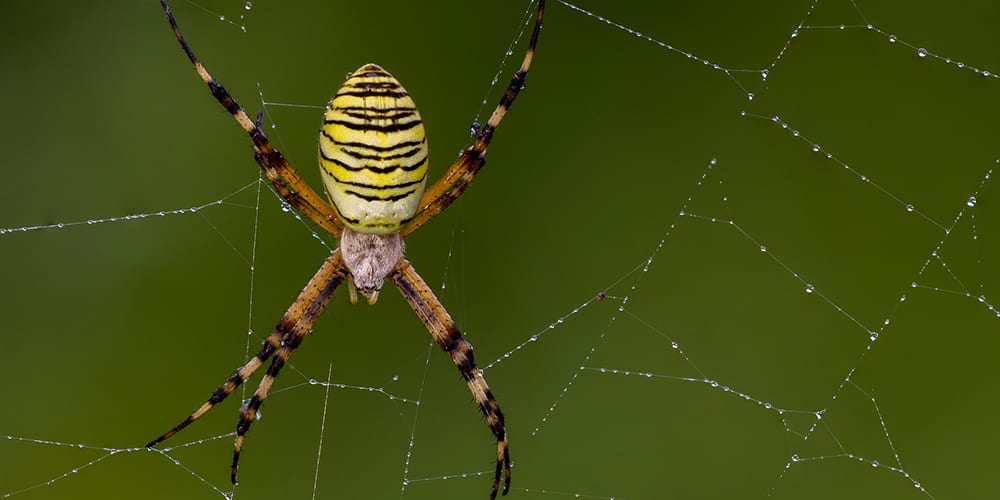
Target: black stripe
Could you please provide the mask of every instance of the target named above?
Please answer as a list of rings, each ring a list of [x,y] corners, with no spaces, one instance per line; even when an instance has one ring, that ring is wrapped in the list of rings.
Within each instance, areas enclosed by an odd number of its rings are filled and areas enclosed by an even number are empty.
[[[340,151],[354,158],[360,159],[381,160],[388,160],[402,158],[407,158],[413,156],[421,151],[421,147],[415,147],[405,152],[391,155],[377,154],[367,155],[360,153],[341,147]]]
[[[397,120],[417,115],[415,111],[402,111],[390,115],[390,113],[397,110],[392,109],[382,110],[378,110],[374,108],[360,108],[364,111],[345,111],[344,108],[333,108],[348,117],[366,120]]]
[[[402,89],[401,85],[395,81],[373,81],[365,79],[364,81],[352,82],[349,81],[342,86],[346,87],[364,89]]]
[[[382,113],[384,114],[399,110],[402,111],[416,111],[418,108],[405,106],[400,106],[389,108],[377,108],[361,106],[335,106],[330,109],[345,111],[364,111],[376,113]]]
[[[401,194],[386,196],[378,196],[364,195],[352,190],[345,190],[345,194],[349,194],[367,201],[397,201],[408,197],[417,190],[413,189]]]
[[[400,220],[397,224],[384,223],[370,224],[358,224],[363,227],[370,228],[395,228],[406,224],[411,221],[415,217],[411,217],[404,219]]]
[[[241,108],[235,100],[226,90],[226,89],[214,79],[207,83],[213,96],[230,114],[234,115],[238,113]]]
[[[280,353],[274,357],[266,373],[267,376],[271,376],[272,378],[276,378],[282,367],[284,366],[286,359],[282,357]],[[286,343],[290,341],[294,338],[294,335],[284,339]]]
[[[227,380],[227,383],[216,389],[208,400],[211,405],[215,405],[222,401],[245,381],[240,375],[239,370]],[[232,383],[232,388],[227,390],[227,387]]]
[[[396,123],[389,125],[381,126],[364,123],[357,123],[341,120],[334,120],[324,119],[324,125],[340,125],[353,130],[366,131],[375,131],[389,133],[407,130],[422,125],[422,121],[418,119],[404,123]]]
[[[354,172],[358,172],[364,170],[368,170],[373,172],[382,174],[392,172],[398,169],[405,171],[413,171],[419,168],[426,163],[427,157],[425,156],[413,165],[404,165],[398,164],[381,167],[370,165],[365,165],[358,167],[347,164],[334,158],[328,157],[321,149],[320,154],[323,159],[331,162],[347,170]]]
[[[348,181],[342,180],[324,168],[322,172],[330,176],[339,184],[348,185],[367,189],[380,190],[397,189],[412,186],[419,184],[425,180],[426,175],[420,177],[418,180],[405,182],[397,184],[377,185],[368,184],[360,182]]]
[[[381,90],[367,89],[362,91],[348,91],[342,90],[336,94],[335,98],[342,96],[350,96],[366,98],[367,97],[386,97],[401,98],[409,96],[404,90],[396,91],[389,91]]]
[[[336,141],[324,131],[323,134],[329,139],[338,145],[374,151],[386,152],[391,151],[405,147],[417,146],[426,142],[426,137],[420,141],[403,141],[390,146],[381,146],[360,142],[340,142]]]
[[[253,422],[256,412],[261,407],[262,400],[255,394],[250,400],[246,406],[247,411],[241,414],[241,418],[237,426],[237,435],[245,435],[249,428]]]

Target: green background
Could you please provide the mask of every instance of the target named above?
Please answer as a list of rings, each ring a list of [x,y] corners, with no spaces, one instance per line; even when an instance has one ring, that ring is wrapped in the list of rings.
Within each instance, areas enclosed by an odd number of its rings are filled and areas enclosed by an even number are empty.
[[[480,365],[511,355],[485,372],[507,417],[515,466],[512,498],[851,498],[983,498],[996,490],[998,409],[1000,195],[995,178],[978,187],[997,159],[999,81],[953,63],[1000,71],[996,2],[869,2],[826,1],[701,3],[579,0],[579,5],[671,45],[674,52],[550,1],[534,71],[490,150],[489,164],[462,200],[407,241],[407,255],[442,299],[475,346]],[[177,46],[155,1],[48,3],[4,1],[0,6],[3,181],[0,227],[12,228],[168,211],[224,200],[193,213],[0,234],[3,400],[0,404],[0,496],[15,498],[219,498],[229,487],[230,436],[170,451],[180,467],[158,453],[124,450],[73,473],[112,450],[139,447],[186,415],[232,372],[259,343],[329,251],[264,188],[257,203],[257,171],[245,135],[211,98]],[[386,290],[376,307],[350,306],[340,291],[282,377],[248,438],[235,499],[312,497],[321,437],[323,441],[315,498],[398,498],[406,475],[404,498],[486,498],[492,452],[491,438],[460,379],[395,291]],[[419,104],[430,138],[432,178],[469,142],[469,123],[487,116],[524,49],[518,46],[496,87],[489,84],[526,11],[526,2],[253,2],[175,3],[177,20],[206,66],[252,113],[261,107],[258,88],[269,102],[323,106],[348,71],[376,61],[400,79]],[[269,135],[316,187],[317,109],[267,105]],[[232,432],[239,402],[229,400],[167,444],[177,445]],[[378,388],[421,405],[362,389],[330,388],[323,431],[325,389],[307,380],[327,380],[334,383]],[[725,73],[700,61],[753,71]],[[780,122],[741,116],[741,112],[780,117]]]

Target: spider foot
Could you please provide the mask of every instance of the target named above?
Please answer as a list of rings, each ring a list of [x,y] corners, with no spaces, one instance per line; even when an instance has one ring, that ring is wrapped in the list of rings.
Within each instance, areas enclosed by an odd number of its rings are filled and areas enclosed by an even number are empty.
[[[501,477],[503,477],[503,487],[501,495],[506,496],[510,490],[511,472],[511,462],[506,438],[503,442],[498,442],[498,448],[497,461],[495,473],[494,482],[490,496],[490,500],[495,500],[500,487]]]

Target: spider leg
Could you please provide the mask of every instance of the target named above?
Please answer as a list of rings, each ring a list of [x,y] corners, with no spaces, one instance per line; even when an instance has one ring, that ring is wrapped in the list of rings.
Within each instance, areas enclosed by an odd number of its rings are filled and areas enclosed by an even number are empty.
[[[475,365],[472,345],[463,336],[446,310],[425,282],[406,259],[401,259],[391,274],[391,279],[442,349],[450,356],[465,380],[497,441],[497,460],[494,481],[490,498],[495,499],[498,491],[502,472],[504,476],[503,496],[509,492],[511,468],[507,434],[503,415],[480,369]]]
[[[241,410],[240,420],[237,425],[231,473],[232,484],[237,484],[238,466],[244,438],[254,420],[275,379],[293,351],[298,347],[328,303],[334,292],[347,276],[339,250],[335,250],[309,282],[283,318],[279,322],[275,329],[285,332],[277,349],[274,353],[271,363],[252,397]]]
[[[236,121],[249,135],[254,145],[255,159],[280,196],[316,224],[338,238],[343,225],[336,213],[300,176],[280,152],[271,145],[259,125],[259,121],[251,120],[245,111],[221,84],[217,82],[205,68],[186,42],[166,1],[160,0],[164,11],[179,43],[201,78],[207,85],[215,99],[233,116]]]
[[[290,352],[281,354],[291,338],[297,345],[309,330],[329,300],[333,292],[347,274],[343,267],[339,251],[335,251],[323,264],[303,289],[268,337],[260,351],[242,366],[196,410],[169,431],[148,443],[145,447],[150,448],[169,438],[199,418],[228,396],[258,369],[266,360],[277,352],[286,360]],[[267,371],[273,376],[265,377],[268,388],[276,371],[273,367]],[[258,398],[254,412],[259,408],[262,397],[257,397],[261,391],[259,387],[254,397]],[[238,433],[238,445],[242,443],[243,433]],[[245,409],[241,414],[241,426]]]
[[[402,230],[400,235],[404,238],[443,211],[461,195],[486,161],[486,151],[495,131],[524,86],[524,82],[532,62],[542,24],[546,0],[538,0],[537,16],[526,53],[519,69],[513,75],[507,89],[485,125],[473,124],[476,139],[472,146],[463,151],[459,157],[437,181],[424,192],[419,203],[418,213]]]

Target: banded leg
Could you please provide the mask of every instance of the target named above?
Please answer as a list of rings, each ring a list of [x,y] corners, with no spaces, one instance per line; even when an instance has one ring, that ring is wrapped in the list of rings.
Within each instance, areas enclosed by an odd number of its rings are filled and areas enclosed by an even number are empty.
[[[524,86],[524,82],[531,65],[542,25],[545,6],[545,0],[539,0],[536,19],[529,44],[520,68],[514,74],[507,89],[485,125],[480,127],[475,125],[476,139],[472,146],[463,151],[459,157],[437,181],[424,192],[419,203],[418,213],[402,230],[400,235],[404,238],[440,213],[460,196],[486,161],[486,151],[495,131]]]
[[[228,396],[248,378],[270,357],[279,349],[284,339],[292,337],[296,331],[308,331],[338,285],[344,278],[345,273],[339,251],[332,253],[303,289],[268,337],[260,351],[235,373],[221,386],[200,407],[169,431],[148,443],[145,447],[150,448],[169,438],[199,418]]]
[[[205,68],[189,46],[181,32],[166,1],[161,0],[161,4],[178,41],[199,75],[209,88],[213,96],[233,117],[236,121],[249,135],[254,145],[255,159],[278,193],[292,206],[315,223],[338,238],[343,226],[339,218],[334,211],[300,176],[280,152],[271,145],[256,121],[250,119],[244,110],[221,84],[217,82]]]
[[[480,369],[475,366],[472,345],[463,336],[446,310],[431,290],[406,259],[401,259],[391,274],[392,280],[439,345],[451,358],[461,373],[474,397],[497,441],[497,458],[495,476],[490,498],[495,499],[498,491],[502,471],[504,475],[503,495],[508,494],[511,476],[510,459],[507,434],[503,415]]]
[[[335,250],[333,254],[327,259],[313,280],[307,285],[307,289],[314,288],[315,292],[293,323],[285,323],[283,318],[276,329],[282,329],[287,332],[283,337],[277,350],[274,354],[270,365],[250,400],[241,410],[240,419],[236,428],[237,435],[235,440],[233,458],[231,469],[231,482],[237,484],[238,467],[244,439],[274,381],[294,350],[300,346],[303,339],[308,335],[317,319],[328,303],[334,292],[347,276],[339,250]],[[321,274],[325,274],[325,279],[315,280]]]

